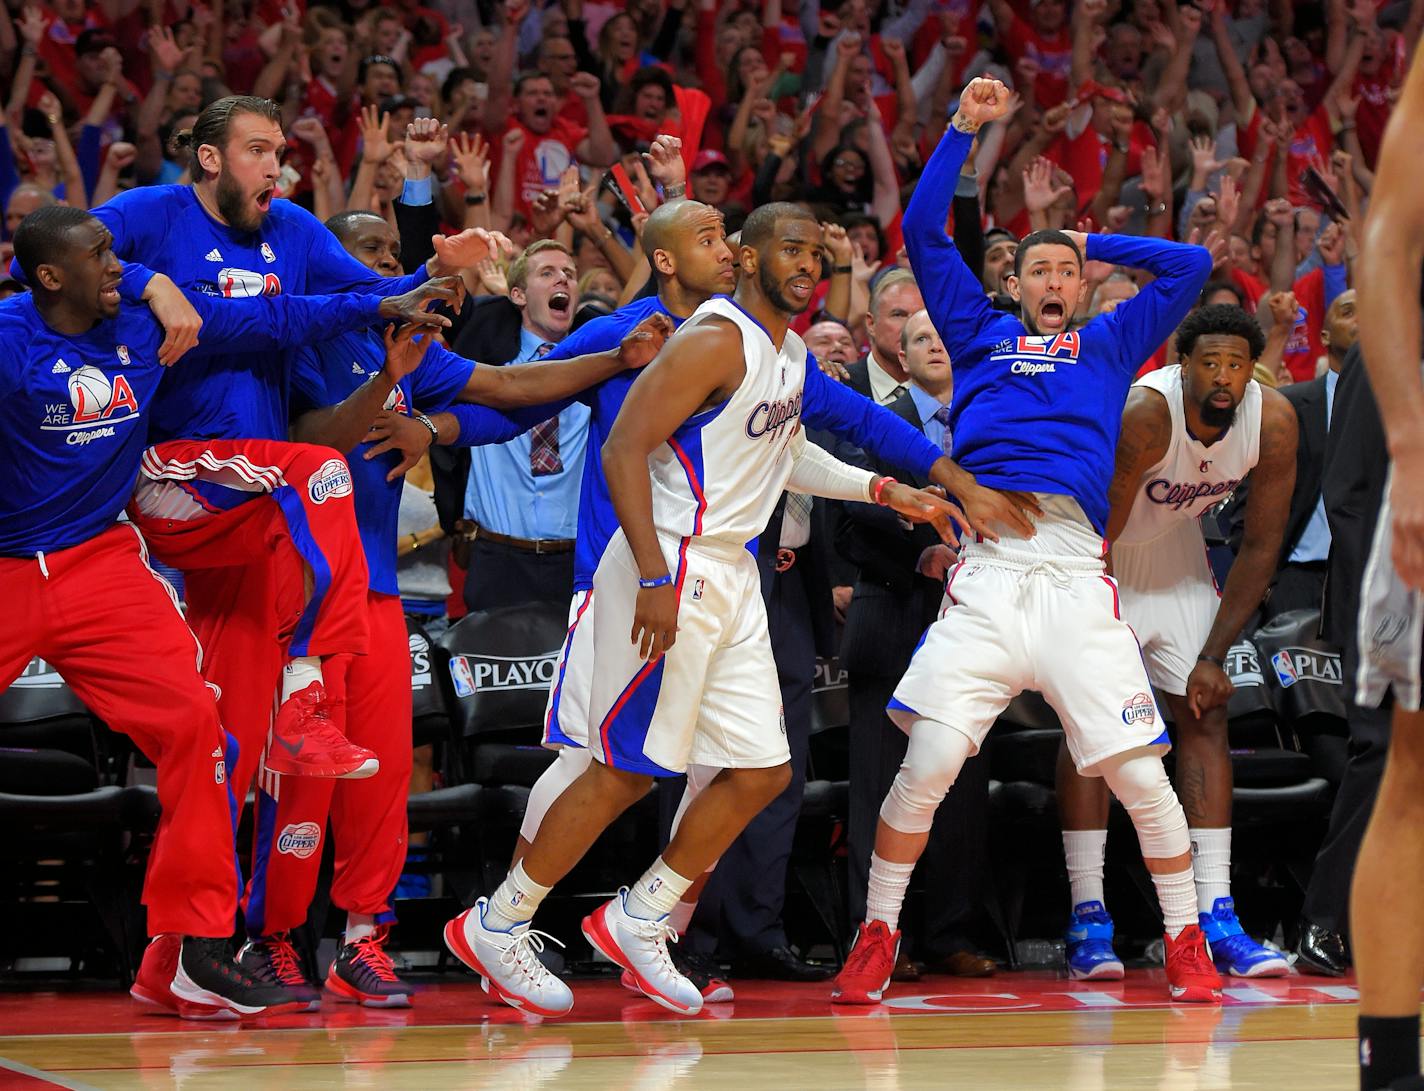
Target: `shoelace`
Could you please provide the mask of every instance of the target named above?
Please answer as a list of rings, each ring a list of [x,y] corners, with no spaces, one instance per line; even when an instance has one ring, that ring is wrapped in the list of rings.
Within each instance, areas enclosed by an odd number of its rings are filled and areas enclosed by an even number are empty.
[[[877,949],[880,945],[877,940],[872,939],[868,928],[848,954],[843,972],[851,974],[859,974],[867,972],[871,963],[877,956]]]
[[[562,948],[564,944],[552,935],[529,928],[515,937],[514,942],[500,956],[500,964],[515,968],[535,985],[541,985],[550,975],[548,970],[538,958],[538,953],[545,949],[545,939]]]
[[[397,982],[399,979],[395,971],[394,961],[384,949],[386,934],[381,930],[355,941],[352,945],[356,950],[351,962],[367,969],[383,982]]]
[[[1022,597],[1029,585],[1028,577],[1038,574],[1048,575],[1059,587],[1066,587],[1071,585],[1072,579],[1071,574],[1063,567],[1054,561],[1045,559],[1036,562],[1023,571],[1019,587],[1019,596]]]
[[[680,935],[664,920],[645,920],[631,916],[627,918],[635,924],[632,930],[642,938],[652,943],[659,954],[660,968],[676,976],[683,976],[673,962],[671,955],[667,947],[668,943],[677,943]]]
[[[1205,942],[1179,944],[1173,949],[1170,957],[1173,962],[1184,965],[1185,969],[1192,973],[1205,975],[1215,973],[1215,968],[1206,950]]]
[[[305,985],[305,976],[301,970],[295,948],[288,939],[273,937],[264,941],[264,945],[268,948],[272,973],[277,983],[286,985],[300,983]]]

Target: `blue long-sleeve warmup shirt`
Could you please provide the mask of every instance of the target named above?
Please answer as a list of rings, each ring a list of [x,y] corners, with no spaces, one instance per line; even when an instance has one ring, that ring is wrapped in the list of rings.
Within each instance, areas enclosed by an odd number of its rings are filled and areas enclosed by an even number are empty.
[[[1065,495],[1075,498],[1099,534],[1105,531],[1122,409],[1135,373],[1187,315],[1211,271],[1211,258],[1203,247],[1147,238],[1117,235],[1088,235],[1086,259],[1143,268],[1157,277],[1135,297],[1076,331],[1054,335],[1034,335],[1019,318],[992,309],[978,277],[965,265],[945,227],[958,176],[973,137],[949,127],[928,163],[903,218],[905,245],[932,320],[950,355],[956,381],[950,421],[954,460],[987,487]]]

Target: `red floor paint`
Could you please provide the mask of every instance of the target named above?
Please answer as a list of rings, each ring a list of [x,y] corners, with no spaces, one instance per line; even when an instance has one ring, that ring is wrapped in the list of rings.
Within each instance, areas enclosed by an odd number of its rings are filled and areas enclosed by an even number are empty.
[[[707,1005],[699,1019],[804,1017],[834,1015],[853,1018],[870,1013],[986,1014],[1060,1011],[1097,1012],[1170,1007],[1194,1009],[1192,1005],[1170,1005],[1162,970],[1130,971],[1125,982],[1075,983],[1058,973],[1006,972],[987,980],[928,977],[917,983],[893,986],[882,1005],[856,1008],[830,1005],[830,982],[806,985],[734,980],[737,998],[733,1003]],[[85,991],[0,993],[0,1036],[190,1031],[205,1034],[237,1029],[237,1024],[194,1023],[147,1013],[120,991]],[[273,1028],[442,1026],[525,1022],[523,1015],[488,997],[470,976],[451,977],[420,988],[410,1010],[375,1010],[337,1002],[328,995],[319,1013],[277,1016],[250,1024]],[[1352,978],[1334,979],[1292,974],[1288,979],[1227,980],[1224,1008],[1241,1010],[1266,1006],[1348,1003],[1359,999]],[[683,1019],[607,979],[574,980],[575,1006],[568,1022],[671,1022]]]

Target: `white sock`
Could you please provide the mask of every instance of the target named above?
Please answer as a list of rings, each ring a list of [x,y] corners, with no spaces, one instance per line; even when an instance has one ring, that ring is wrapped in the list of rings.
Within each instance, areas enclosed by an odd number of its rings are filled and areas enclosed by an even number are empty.
[[[1193,865],[1199,912],[1211,914],[1216,899],[1230,897],[1231,827],[1214,829],[1193,829],[1189,831],[1192,845]]]
[[[915,867],[915,863],[896,863],[885,860],[872,852],[867,897],[867,922],[882,920],[893,934],[898,928],[898,917]]]
[[[521,862],[517,863],[489,900],[483,916],[484,927],[498,931],[508,931],[532,919],[539,906],[552,888],[535,883],[524,870]]]
[[[1166,934],[1175,939],[1185,927],[1198,924],[1193,871],[1189,868],[1180,872],[1168,874],[1151,874],[1163,915]]]
[[[1107,831],[1103,830],[1065,830],[1062,834],[1065,858],[1070,885],[1072,905],[1075,907],[1086,902],[1104,903],[1104,866]]]
[[[324,683],[320,657],[314,656],[293,657],[284,667],[281,684],[281,700],[284,702],[294,694],[306,689],[312,683]]]
[[[671,869],[660,856],[629,890],[625,903],[625,910],[632,916],[646,920],[658,920],[669,915],[679,903],[682,896],[691,885],[694,879],[684,877]]]
[[[668,914],[668,925],[680,936],[685,934],[695,911],[697,903],[693,901],[680,900]]]
[[[347,913],[347,924],[344,934],[344,942],[348,944],[354,943],[374,933],[375,929],[374,915],[367,914]]]

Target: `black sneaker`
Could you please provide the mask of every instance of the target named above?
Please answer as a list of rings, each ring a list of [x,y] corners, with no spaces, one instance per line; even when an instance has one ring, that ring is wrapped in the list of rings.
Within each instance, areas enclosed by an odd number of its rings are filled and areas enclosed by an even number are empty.
[[[183,939],[171,990],[176,997],[189,1003],[225,1008],[241,1016],[267,1015],[297,1010],[302,1006],[284,986],[255,977],[234,960],[227,939],[188,936]]]
[[[708,956],[692,952],[684,953],[677,944],[669,950],[675,967],[698,987],[705,1003],[727,1003],[734,999],[733,989],[724,977],[720,966]]]
[[[385,950],[390,928],[384,924],[362,939],[343,945],[328,971],[324,985],[342,1000],[370,1007],[409,1007],[412,990],[396,973],[394,962]]]
[[[309,1012],[319,1010],[321,1003],[321,990],[308,980],[301,967],[300,958],[288,932],[283,931],[266,937],[251,940],[240,949],[237,958],[238,963],[258,980],[284,987],[301,1006],[298,1010]]]

